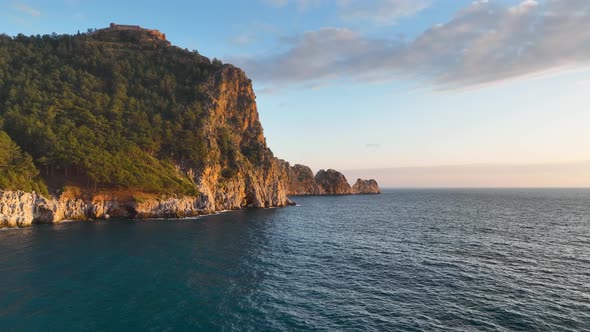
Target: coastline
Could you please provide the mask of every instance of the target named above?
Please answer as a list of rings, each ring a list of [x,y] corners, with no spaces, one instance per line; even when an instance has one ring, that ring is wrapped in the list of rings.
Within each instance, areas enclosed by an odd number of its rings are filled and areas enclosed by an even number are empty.
[[[97,193],[90,195],[72,195],[71,191],[62,193],[59,197],[53,196],[48,198],[34,192],[30,193],[22,191],[0,191],[0,229],[29,227],[35,224],[55,224],[65,222],[70,222],[118,219],[141,220],[191,219],[252,208],[264,209],[279,208],[290,206],[302,206],[288,198],[283,203],[258,206],[246,203],[246,199],[242,199],[242,204],[228,208],[219,205],[220,209],[208,208],[212,206],[206,195],[173,197],[150,195],[147,199],[140,194],[135,196],[117,195],[117,192]],[[317,194],[297,193],[286,196],[290,197],[369,195],[377,195],[381,192],[367,192],[361,193],[352,191],[345,193],[327,193]]]

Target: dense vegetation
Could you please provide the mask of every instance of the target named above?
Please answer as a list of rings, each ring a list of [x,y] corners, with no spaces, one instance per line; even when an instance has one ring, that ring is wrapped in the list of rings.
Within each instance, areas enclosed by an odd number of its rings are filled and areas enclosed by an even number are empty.
[[[197,53],[170,46],[165,42],[150,41],[141,35],[120,33],[119,35],[90,33],[76,35],[10,36],[0,35],[0,130],[7,132],[0,137],[0,159],[11,153],[10,168],[0,169],[0,188],[16,188],[42,190],[35,174],[39,171],[51,187],[70,182],[90,187],[103,186],[123,187],[149,192],[195,194],[196,188],[192,180],[178,171],[175,165],[203,166],[211,156],[207,151],[206,140],[202,131],[204,91],[203,84],[222,64],[217,60],[212,62]],[[226,132],[220,131],[220,145],[230,145]],[[227,159],[232,157],[233,146],[222,146],[227,152]],[[12,140],[26,153],[21,153]]]
[[[35,191],[43,194],[47,194],[47,188],[38,177],[39,172],[33,163],[31,156],[27,153],[23,153],[16,143],[4,132],[0,130],[0,188],[14,190]]]

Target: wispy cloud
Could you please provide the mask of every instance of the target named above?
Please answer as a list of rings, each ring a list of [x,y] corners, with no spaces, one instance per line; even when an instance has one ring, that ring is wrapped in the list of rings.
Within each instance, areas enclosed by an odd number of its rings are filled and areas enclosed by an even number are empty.
[[[273,36],[279,34],[280,30],[276,26],[263,22],[258,21],[254,21],[247,24],[239,25],[238,24],[235,28],[238,32],[227,40],[230,43],[235,46],[244,46],[254,44],[259,42],[263,40],[269,36]]]
[[[35,8],[25,4],[23,3],[17,2],[15,3],[14,3],[12,7],[16,10],[31,16],[36,17],[41,15],[41,11]]]
[[[298,10],[302,12],[312,8],[318,7],[329,2],[325,0],[260,0],[264,3],[271,6],[279,8],[284,7],[290,4],[294,4]]]
[[[261,0],[262,2],[262,3],[275,7],[281,7],[285,6],[290,2],[287,0]]]
[[[365,143],[365,148],[371,150],[376,150],[380,148],[381,148],[381,144],[375,143],[367,143],[366,145]]]
[[[234,37],[229,41],[233,44],[242,46],[245,45],[252,43],[255,39],[256,38],[251,35],[247,34],[241,34],[239,35]]]
[[[356,0],[338,0],[337,3],[340,8],[340,15],[343,19],[350,20],[358,20],[373,21],[380,24],[391,24],[396,23],[399,18],[411,16],[431,6],[431,0],[366,0],[362,1]]]
[[[347,20],[368,20],[380,23],[394,23],[399,17],[410,16],[430,6],[432,0],[259,0],[265,4],[273,7],[280,8],[290,5],[294,5],[301,12],[316,8],[323,6],[336,10],[340,18]]]
[[[548,0],[541,2],[527,0],[508,6],[505,2],[475,1],[459,11],[446,23],[433,26],[413,40],[405,41],[395,38],[379,39],[368,37],[354,30],[342,28],[324,28],[287,39],[289,48],[283,52],[259,57],[234,59],[258,81],[272,83],[276,86],[330,81],[335,79],[364,80],[387,80],[411,77],[428,82],[438,88],[451,89],[490,84],[556,70],[575,68],[590,65],[590,0]]]

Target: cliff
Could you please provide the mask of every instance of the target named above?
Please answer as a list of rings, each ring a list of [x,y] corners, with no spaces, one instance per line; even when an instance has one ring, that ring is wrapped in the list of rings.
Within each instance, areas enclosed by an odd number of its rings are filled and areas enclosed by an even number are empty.
[[[332,169],[326,170],[321,170],[316,174],[315,179],[318,184],[322,187],[326,194],[333,195],[347,195],[353,193],[352,189],[344,175],[337,171]]]
[[[213,212],[202,209],[203,204],[198,197],[186,197],[182,198],[168,197],[151,197],[139,199],[118,193],[110,193],[106,195],[82,196],[73,197],[65,194],[48,198],[33,192],[29,193],[21,191],[0,191],[0,228],[7,227],[25,227],[35,223],[55,223],[65,220],[81,220],[108,219],[112,217],[123,218],[152,218],[159,217],[176,218],[194,216]]]
[[[207,146],[212,156],[203,168],[184,167],[183,172],[192,177],[197,184],[206,210],[220,210],[237,209],[243,207],[281,207],[291,203],[287,197],[286,178],[280,163],[268,148],[259,119],[255,98],[251,83],[243,71],[230,65],[224,65],[207,84],[207,97],[203,128]],[[225,137],[221,142],[218,138],[220,129]],[[228,153],[228,148],[230,151],[226,158],[219,157]]]
[[[132,26],[116,26],[93,34],[76,36],[10,37],[0,36],[0,54],[9,60],[0,62],[0,129],[6,132],[5,140],[21,158],[4,158],[8,164],[0,174],[0,227],[25,226],[35,223],[52,223],[64,220],[81,220],[114,218],[184,217],[247,207],[267,208],[291,205],[288,195],[354,194],[366,189],[353,190],[342,174],[332,170],[318,172],[315,177],[308,166],[290,164],[275,157],[267,145],[259,117],[251,81],[241,69],[170,45],[153,31]],[[28,165],[29,171],[16,173],[20,165]],[[46,188],[43,195],[33,192],[36,188]]]
[[[297,164],[291,167],[287,162],[285,171],[287,175],[288,180],[287,189],[288,195],[322,195],[326,194],[325,190],[321,187],[315,179],[312,170],[308,166]]]
[[[353,184],[352,191],[356,194],[381,194],[380,188],[379,187],[377,183],[374,179],[367,180],[363,180],[359,178],[354,185]]]

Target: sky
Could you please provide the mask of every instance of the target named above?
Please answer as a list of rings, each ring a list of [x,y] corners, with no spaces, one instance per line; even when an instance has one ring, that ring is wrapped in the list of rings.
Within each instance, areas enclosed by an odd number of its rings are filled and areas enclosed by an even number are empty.
[[[590,187],[590,0],[348,0],[152,1],[88,1],[84,0],[20,1],[0,1],[0,31],[12,35],[19,34],[71,33],[105,27],[111,22],[139,25],[162,30],[173,44],[240,66],[253,80],[261,119],[269,145],[276,155],[291,162],[309,165],[315,171],[326,168],[342,170],[351,182],[357,177],[376,178],[382,186],[431,187]]]

